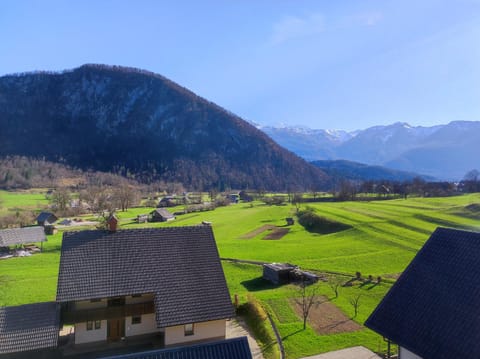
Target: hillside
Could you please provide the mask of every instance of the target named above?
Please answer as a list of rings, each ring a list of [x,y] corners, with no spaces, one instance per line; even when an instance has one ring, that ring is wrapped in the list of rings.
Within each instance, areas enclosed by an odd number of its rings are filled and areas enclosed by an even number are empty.
[[[132,173],[145,181],[159,180],[183,182],[188,187],[199,189],[250,188],[274,190],[324,188],[328,179],[323,172],[278,145],[265,134],[240,118],[157,74],[134,69],[101,65],[85,65],[76,69],[59,73],[28,73],[0,77],[0,156],[19,155],[63,162],[69,165],[83,169]]]

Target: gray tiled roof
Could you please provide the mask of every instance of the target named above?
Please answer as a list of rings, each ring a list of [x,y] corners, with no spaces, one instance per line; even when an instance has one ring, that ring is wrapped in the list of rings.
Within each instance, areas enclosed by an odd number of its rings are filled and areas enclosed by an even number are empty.
[[[29,227],[8,229],[0,230],[0,247],[20,244],[29,243],[41,242],[46,241],[46,237],[44,232],[44,228],[39,226],[32,226],[34,227]]]
[[[103,359],[193,359],[191,358],[200,359],[251,359],[252,357],[246,337],[239,337],[211,343],[202,344],[191,346],[168,349],[157,350],[145,352],[109,357]]]
[[[48,348],[53,348],[57,346],[59,331],[59,306],[54,302],[47,302],[11,307],[0,307],[0,354],[10,353]]]
[[[176,227],[120,230],[116,232],[98,231],[65,232],[63,238],[57,292],[57,301],[63,302],[94,298],[110,297],[144,293],[155,293],[155,302],[157,325],[163,327],[188,323],[228,318],[233,316],[233,308],[220,261],[211,226],[191,226],[189,227]]]
[[[475,358],[479,356],[480,350],[480,233],[438,227],[413,260],[365,323],[366,326],[425,359]]]

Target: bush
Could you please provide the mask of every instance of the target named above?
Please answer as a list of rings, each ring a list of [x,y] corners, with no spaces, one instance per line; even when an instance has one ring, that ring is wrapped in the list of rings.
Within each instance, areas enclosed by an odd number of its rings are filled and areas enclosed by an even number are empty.
[[[267,314],[262,306],[254,296],[248,294],[248,302],[241,305],[237,308],[237,314],[243,317],[246,323],[252,332],[257,341],[260,345],[265,358],[275,358],[279,357],[279,353],[277,345],[271,345],[276,342],[275,336],[268,320]]]
[[[326,234],[333,233],[351,228],[351,226],[338,222],[327,219],[316,214],[313,209],[307,207],[307,209],[299,211],[297,215],[299,223],[308,231],[322,234]]]

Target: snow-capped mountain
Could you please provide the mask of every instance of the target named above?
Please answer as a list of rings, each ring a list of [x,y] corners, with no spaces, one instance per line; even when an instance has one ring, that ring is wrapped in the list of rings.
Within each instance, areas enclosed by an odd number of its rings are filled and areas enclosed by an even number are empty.
[[[456,180],[461,179],[465,173],[472,169],[480,169],[480,161],[477,157],[480,153],[480,121],[456,121],[448,124],[429,127],[412,126],[407,123],[399,122],[384,126],[376,126],[353,132],[338,130],[315,130],[306,128],[290,127],[262,127],[261,129],[281,145],[310,161],[317,160],[336,160],[340,159],[381,166],[428,175],[441,179]]]

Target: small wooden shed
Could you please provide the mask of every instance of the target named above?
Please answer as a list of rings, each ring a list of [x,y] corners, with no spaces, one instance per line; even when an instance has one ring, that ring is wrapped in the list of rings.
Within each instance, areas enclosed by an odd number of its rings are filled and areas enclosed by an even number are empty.
[[[171,221],[175,219],[174,215],[164,208],[158,208],[156,209],[150,213],[152,222],[162,222]]]
[[[288,284],[290,281],[290,273],[298,267],[288,263],[273,263],[269,264],[263,264],[263,278],[277,285],[282,284]]]

